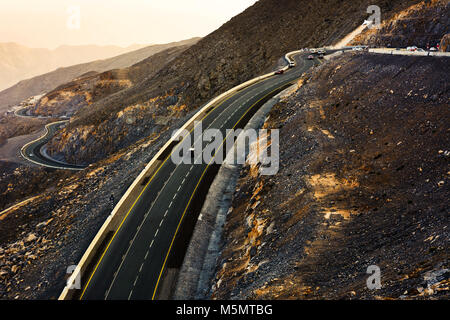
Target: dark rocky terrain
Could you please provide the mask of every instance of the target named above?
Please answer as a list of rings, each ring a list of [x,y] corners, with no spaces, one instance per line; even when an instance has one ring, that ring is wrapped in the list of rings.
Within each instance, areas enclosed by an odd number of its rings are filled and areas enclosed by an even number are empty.
[[[440,50],[444,52],[450,52],[450,34],[446,34],[441,40],[440,45]]]
[[[264,127],[280,129],[280,170],[276,176],[259,176],[257,167],[244,167],[226,224],[222,255],[218,264],[213,298],[226,299],[448,299],[450,278],[448,206],[450,177],[449,156],[449,66],[447,58],[437,58],[375,55],[363,53],[343,55],[318,67],[302,79],[300,89],[273,108]],[[381,269],[382,289],[371,291],[366,286],[368,265],[378,265]]]
[[[0,211],[1,211],[17,201],[27,199],[30,195],[34,196],[43,192],[47,189],[48,185],[56,184],[61,177],[71,175],[67,172],[56,172],[53,170],[43,168],[27,166],[12,162],[0,161],[0,170],[1,174],[0,181]],[[0,216],[0,221],[4,218]]]
[[[33,132],[40,131],[49,120],[47,119],[42,119],[34,118],[26,119],[17,117],[12,114],[6,115],[0,115],[0,146],[5,143],[7,139],[17,136],[29,134]]]

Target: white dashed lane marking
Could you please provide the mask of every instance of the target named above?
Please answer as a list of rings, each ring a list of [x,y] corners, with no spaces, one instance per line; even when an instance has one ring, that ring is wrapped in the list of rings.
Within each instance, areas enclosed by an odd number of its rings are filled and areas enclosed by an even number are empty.
[[[208,127],[207,129],[211,128],[215,123],[215,122],[220,120],[220,116],[226,111],[240,103],[240,107],[242,107],[258,95],[253,93],[257,90],[253,91],[253,90],[243,96],[239,98],[229,106],[222,111],[216,118]],[[160,222],[159,227],[156,231],[148,249],[145,255],[144,260],[140,267],[139,272],[134,282],[133,287],[130,293],[128,298],[130,299],[132,295],[135,286],[138,280],[139,276],[142,271],[144,263],[148,256],[149,252],[153,245],[155,239],[158,234],[159,230],[163,223],[168,213],[169,209],[166,209],[163,219],[162,218]],[[159,191],[157,196],[145,216],[144,220],[138,228],[138,231],[135,236],[131,242],[126,254],[121,258],[124,260],[131,246],[134,241],[137,234],[141,230],[141,226],[147,218],[148,215],[152,209],[161,192],[166,186],[168,182],[172,177],[178,166],[172,172],[169,178],[164,185]],[[183,179],[181,184],[178,188],[176,193],[174,194],[173,199],[169,204],[169,208],[173,205],[173,201],[176,197],[181,188],[184,184],[188,175],[193,171],[193,166],[190,166],[189,171]],[[242,108],[236,108],[231,115],[229,115],[226,121],[228,121]],[[250,94],[254,95],[243,103],[239,102],[244,98]],[[121,269],[119,265],[119,269],[115,272],[114,277],[116,277],[119,270]],[[114,279],[106,295],[107,296],[114,282]],[[221,125],[221,129],[225,128]],[[199,218],[201,221],[201,214]]]

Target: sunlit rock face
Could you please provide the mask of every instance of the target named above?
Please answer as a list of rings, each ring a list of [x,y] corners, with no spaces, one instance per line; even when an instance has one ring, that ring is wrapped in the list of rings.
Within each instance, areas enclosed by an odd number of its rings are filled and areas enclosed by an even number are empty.
[[[394,15],[392,18],[383,17],[380,29],[373,29],[365,32],[354,40],[354,43],[358,43],[381,47],[392,47],[405,48],[408,46],[416,46],[421,48],[436,47],[447,34],[450,23],[450,3],[446,0],[433,0],[429,1],[421,1],[417,4],[410,6]]]

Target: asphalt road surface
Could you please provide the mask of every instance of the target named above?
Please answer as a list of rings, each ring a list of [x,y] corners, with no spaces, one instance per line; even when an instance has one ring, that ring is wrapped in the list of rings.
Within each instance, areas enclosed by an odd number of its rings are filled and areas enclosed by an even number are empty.
[[[25,145],[22,149],[21,154],[24,158],[34,163],[44,166],[59,169],[77,170],[81,170],[85,168],[85,166],[64,163],[50,158],[43,155],[41,149],[55,134],[65,123],[61,122],[56,122],[48,125],[47,126],[48,131],[45,135],[34,141]]]
[[[147,184],[143,192],[125,217],[117,230],[106,245],[97,264],[93,266],[91,272],[87,277],[84,286],[81,290],[80,298],[100,300],[105,299],[123,300],[132,299],[142,300],[155,299],[162,280],[162,276],[174,245],[174,241],[191,206],[196,192],[200,192],[201,183],[205,181],[205,174],[208,164],[173,164],[169,156],[163,163]],[[218,103],[215,107],[202,121],[203,130],[210,128],[220,129],[225,138],[225,130],[238,126],[242,126],[243,119],[257,109],[263,101],[277,93],[288,85],[292,83],[317,62],[308,60],[302,55],[296,56],[297,66],[288,70],[284,74],[274,76],[255,84],[236,93],[224,101]]]

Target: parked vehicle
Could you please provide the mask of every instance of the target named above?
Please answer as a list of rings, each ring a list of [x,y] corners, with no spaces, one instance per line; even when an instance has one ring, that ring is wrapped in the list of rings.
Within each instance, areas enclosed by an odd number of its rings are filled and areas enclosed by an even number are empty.
[[[319,59],[323,59],[324,57],[323,53],[322,55],[321,53],[318,57]]]
[[[284,70],[282,69],[278,70],[275,72],[275,75],[279,75],[284,74]]]
[[[292,68],[296,66],[295,62],[290,62],[289,65],[290,68]]]
[[[436,51],[438,50],[434,47],[432,47],[431,46],[430,51]]]
[[[313,60],[314,58],[314,56],[312,55],[310,55],[306,58],[309,60]]]
[[[416,46],[409,46],[411,47],[407,47],[407,51],[417,51],[418,49],[418,47]]]

